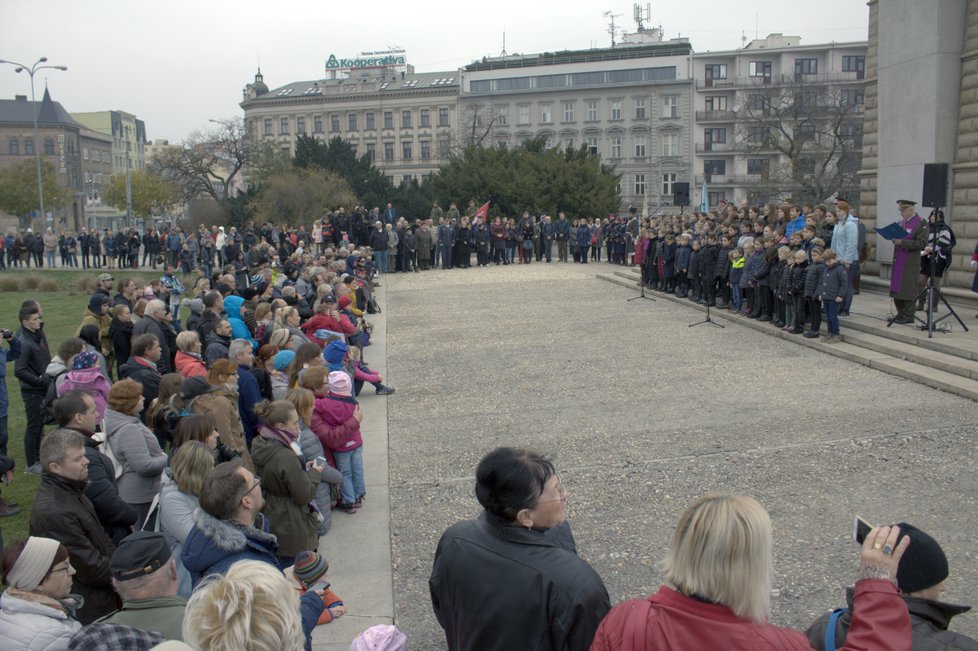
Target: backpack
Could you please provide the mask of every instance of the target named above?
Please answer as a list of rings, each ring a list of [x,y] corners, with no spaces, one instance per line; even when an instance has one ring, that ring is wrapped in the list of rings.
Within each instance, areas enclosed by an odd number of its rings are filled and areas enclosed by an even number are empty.
[[[52,411],[53,404],[59,397],[57,393],[57,380],[67,373],[67,367],[54,377],[48,386],[42,404],[42,416],[44,425],[50,425],[55,423],[55,419]]]

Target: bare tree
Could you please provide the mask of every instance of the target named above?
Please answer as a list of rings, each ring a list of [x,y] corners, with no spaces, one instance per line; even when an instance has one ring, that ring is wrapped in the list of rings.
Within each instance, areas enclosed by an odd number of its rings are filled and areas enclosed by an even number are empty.
[[[750,156],[770,161],[754,183],[745,184],[752,199],[764,200],[787,196],[821,202],[834,194],[851,198],[858,196],[859,182],[856,175],[861,163],[863,86],[859,84],[810,83],[793,78],[782,78],[781,83],[763,83],[746,91],[739,117],[741,127],[737,137],[741,148]]]
[[[204,132],[195,132],[183,143],[182,147],[165,150],[153,161],[162,176],[171,181],[180,189],[183,201],[188,202],[203,195],[211,197],[227,214],[230,200],[243,180],[239,175],[257,163],[258,150],[240,117],[217,121],[220,127]]]
[[[497,116],[491,105],[479,103],[470,103],[465,106],[463,114],[459,121],[459,138],[452,143],[451,150],[452,155],[459,155],[466,147],[473,146],[481,147],[486,145],[497,122]]]

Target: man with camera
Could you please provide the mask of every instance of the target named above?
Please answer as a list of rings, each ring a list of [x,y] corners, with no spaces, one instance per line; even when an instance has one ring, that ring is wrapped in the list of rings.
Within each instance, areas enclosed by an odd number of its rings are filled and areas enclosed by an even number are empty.
[[[32,299],[22,304],[19,314],[21,327],[16,334],[21,346],[21,352],[15,364],[15,374],[20,382],[22,399],[25,407],[26,427],[24,443],[27,466],[26,471],[36,475],[41,473],[39,452],[44,423],[42,408],[48,385],[53,380],[45,372],[51,357],[46,337],[43,331],[43,316],[40,304]]]

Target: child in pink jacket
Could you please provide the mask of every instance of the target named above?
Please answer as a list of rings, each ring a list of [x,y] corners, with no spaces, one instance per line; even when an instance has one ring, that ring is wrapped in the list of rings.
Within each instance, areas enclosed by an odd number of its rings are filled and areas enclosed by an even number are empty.
[[[97,423],[101,423],[107,405],[107,401],[111,386],[100,367],[97,353],[93,351],[85,351],[74,356],[71,363],[72,369],[66,373],[64,380],[56,390],[59,397],[72,390],[79,389],[87,391],[94,400],[98,413]]]
[[[344,435],[331,437],[323,442],[324,447],[331,451],[337,467],[343,477],[340,486],[340,501],[336,507],[349,513],[355,513],[361,505],[365,494],[365,485],[362,460],[363,444],[360,427],[335,429],[349,423],[357,409],[358,403],[352,394],[352,381],[349,375],[342,371],[333,371],[328,374],[329,391],[325,397],[319,398],[314,402],[314,412],[325,425],[337,432],[342,431]]]

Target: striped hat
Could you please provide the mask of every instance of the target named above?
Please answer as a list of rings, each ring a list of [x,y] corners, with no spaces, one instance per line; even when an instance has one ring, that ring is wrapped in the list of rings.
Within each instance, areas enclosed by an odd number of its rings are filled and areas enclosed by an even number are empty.
[[[324,556],[317,552],[309,551],[301,551],[296,555],[293,571],[294,577],[308,587],[316,583],[319,579],[325,575],[328,569],[328,563]]]

